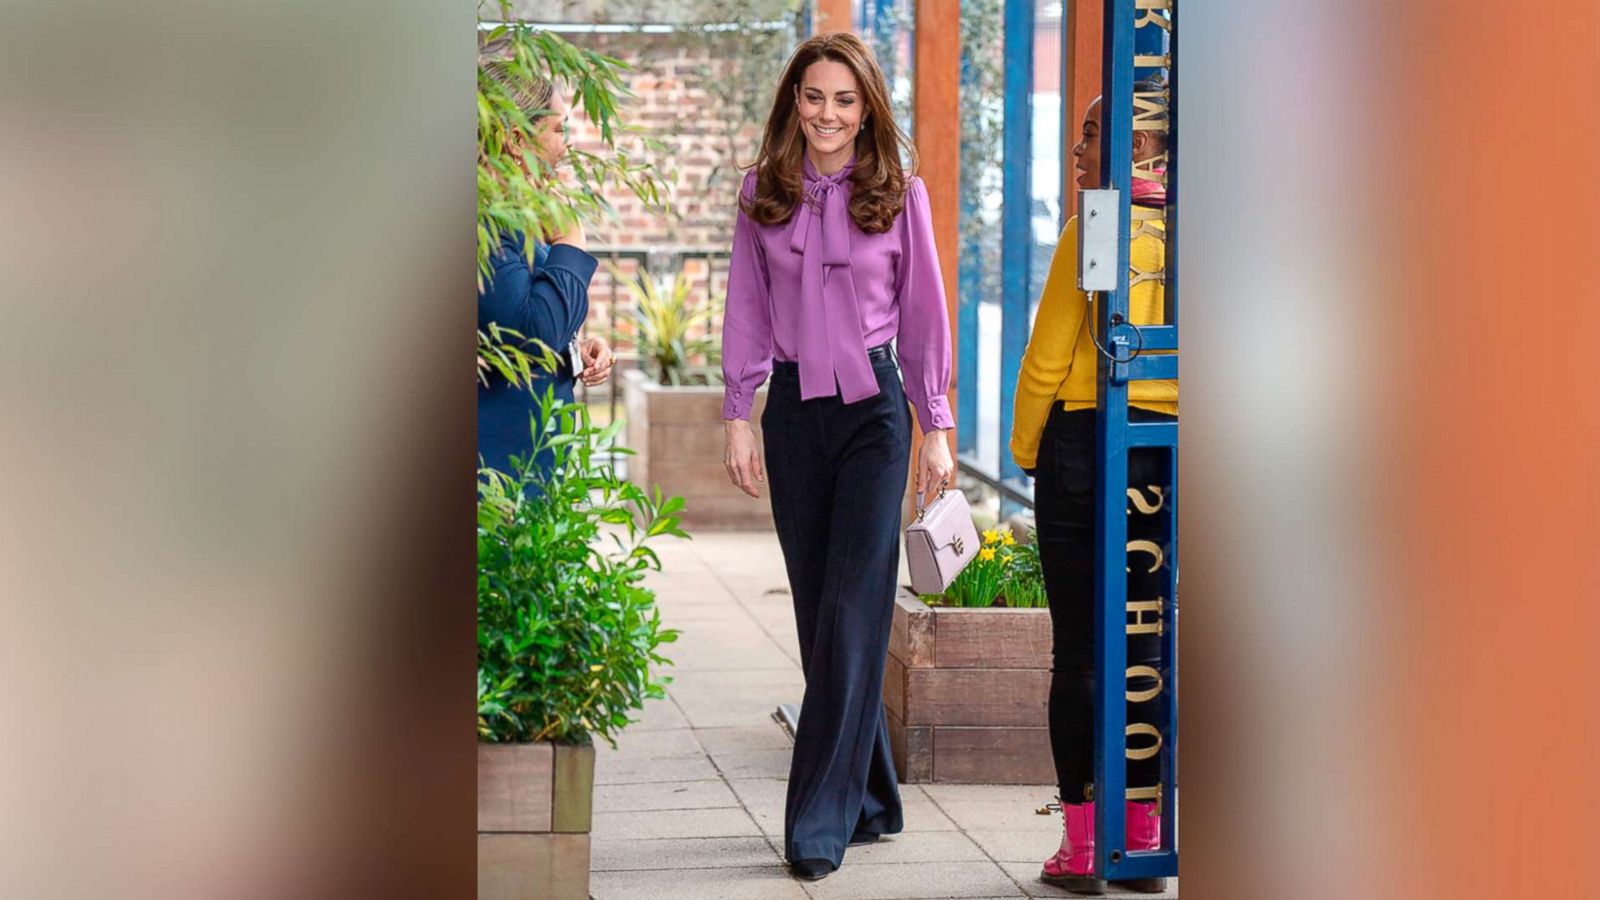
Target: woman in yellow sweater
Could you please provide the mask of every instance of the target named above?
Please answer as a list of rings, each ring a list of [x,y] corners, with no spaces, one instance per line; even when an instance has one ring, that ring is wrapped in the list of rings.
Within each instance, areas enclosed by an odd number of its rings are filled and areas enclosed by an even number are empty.
[[[1019,375],[1010,448],[1016,463],[1034,477],[1037,535],[1053,626],[1053,662],[1048,717],[1065,827],[1060,851],[1043,865],[1042,881],[1081,893],[1102,894],[1106,883],[1093,876],[1094,823],[1093,770],[1095,674],[1094,587],[1097,355],[1093,330],[1098,319],[1096,302],[1077,289],[1077,217],[1068,221],[1057,246]],[[1163,311],[1164,230],[1161,219],[1139,217],[1166,204],[1163,184],[1134,179],[1131,198],[1135,208],[1130,251],[1130,318],[1134,325],[1162,324]],[[1131,421],[1173,421],[1177,413],[1177,381],[1138,381],[1129,383]],[[1073,148],[1080,187],[1094,190],[1100,183],[1100,102],[1097,98],[1085,114],[1081,141]],[[1155,805],[1129,801],[1126,813],[1128,850],[1158,849],[1160,828]],[[1166,483],[1162,451],[1140,448],[1129,452],[1129,484],[1141,487]],[[1133,160],[1157,166],[1165,148],[1161,133],[1137,130],[1133,136]],[[1158,664],[1159,636],[1138,634],[1129,640],[1128,665]],[[1129,788],[1159,784],[1159,758],[1127,762]],[[1153,721],[1154,703],[1129,704],[1127,722]],[[1140,879],[1120,886],[1149,892],[1164,890],[1164,879]],[[1138,572],[1130,575],[1129,596],[1148,596],[1153,585],[1138,584]],[[1130,539],[1149,527],[1148,516],[1129,516]],[[1162,91],[1161,83],[1143,81],[1134,89],[1139,93]],[[1130,680],[1129,691],[1149,688],[1137,678]]]

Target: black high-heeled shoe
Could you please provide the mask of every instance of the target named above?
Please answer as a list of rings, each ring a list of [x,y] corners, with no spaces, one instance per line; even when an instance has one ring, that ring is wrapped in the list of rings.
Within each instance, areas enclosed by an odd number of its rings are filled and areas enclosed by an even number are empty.
[[[822,879],[834,871],[835,867],[832,862],[826,859],[803,859],[790,862],[791,873],[796,877],[804,880],[815,881]]]

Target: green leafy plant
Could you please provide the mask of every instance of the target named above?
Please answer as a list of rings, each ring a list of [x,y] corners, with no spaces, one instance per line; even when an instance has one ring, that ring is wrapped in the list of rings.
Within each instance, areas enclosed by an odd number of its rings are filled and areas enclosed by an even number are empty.
[[[660,569],[660,559],[649,543],[665,536],[688,538],[679,525],[682,497],[662,498],[620,478],[605,454],[631,452],[613,446],[621,421],[599,428],[591,423],[586,406],[559,402],[547,388],[534,427],[534,456],[548,451],[552,462],[542,468],[519,459],[515,475],[483,469],[478,502],[478,735],[484,742],[581,741],[594,734],[614,745],[614,736],[647,699],[663,697],[666,680],[653,674],[652,667],[670,663],[657,650],[679,633],[662,627],[653,594],[642,584],[647,572]]]
[[[889,4],[878,4],[866,32],[860,35],[872,50],[886,79],[893,118],[910,135],[914,129],[913,74],[916,59],[901,60],[899,53],[906,36],[915,34],[916,24],[915,0],[900,0]],[[966,15],[961,15],[964,29]]]
[[[642,272],[635,278],[628,278],[614,264],[611,268],[613,278],[624,286],[631,299],[631,318],[636,351],[662,385],[705,384],[718,380],[713,368],[719,361],[719,342],[709,331],[710,322],[720,311],[720,304],[711,299],[702,304],[694,302],[691,281],[686,272],[680,269],[669,283],[664,280],[658,283]]]
[[[542,78],[556,85],[596,127],[603,147],[599,154],[572,148],[563,162],[572,177],[559,177],[556,170],[531,154],[520,157],[513,150],[513,132],[535,133],[529,114],[518,107],[506,85],[479,66],[477,90],[478,155],[477,166],[477,254],[480,284],[491,275],[490,259],[504,233],[540,235],[564,231],[579,222],[615,212],[604,196],[609,187],[633,192],[651,211],[663,210],[662,196],[668,180],[653,160],[665,147],[636,127],[624,124],[621,104],[632,96],[620,75],[630,67],[621,60],[571,44],[556,34],[514,22],[510,0],[479,1],[479,22],[489,15],[492,27],[481,29],[480,62],[497,61],[511,84],[517,86]],[[526,252],[531,263],[534,245],[529,241]]]
[[[532,390],[536,370],[553,372],[558,364],[554,351],[538,339],[527,338],[514,329],[503,328],[494,323],[489,323],[487,330],[478,330],[478,376],[480,383],[487,385],[491,374],[496,374],[507,382],[524,390]]]
[[[1011,548],[1012,557],[1006,582],[1002,589],[1005,606],[1012,608],[1048,608],[1048,603],[1039,556],[1036,534],[1033,540],[1027,543],[1020,543]]]
[[[961,304],[1000,303],[1003,271],[999,219],[1004,163],[1005,82],[1004,7],[1002,0],[962,0],[959,11],[962,70],[960,93],[960,213],[958,226],[961,239]]]
[[[983,530],[978,557],[966,566],[942,595],[925,595],[921,598],[926,604],[972,608],[986,608],[999,605],[1015,608],[1041,608],[1047,605],[1036,544],[1019,545],[1009,528]]]
[[[708,120],[722,146],[720,158],[706,180],[706,189],[733,190],[720,186],[728,179],[735,187],[744,176],[737,163],[755,160],[762,127],[773,101],[773,91],[794,48],[810,34],[805,0],[678,0],[671,5],[683,18],[683,24],[665,38],[691,59],[715,60],[693,67],[700,80],[697,86],[708,95],[708,107],[720,111]]]

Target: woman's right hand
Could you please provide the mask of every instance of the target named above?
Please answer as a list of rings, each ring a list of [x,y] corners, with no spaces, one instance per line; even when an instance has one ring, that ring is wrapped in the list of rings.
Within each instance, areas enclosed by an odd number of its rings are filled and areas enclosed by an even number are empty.
[[[765,475],[760,453],[749,420],[725,420],[725,466],[732,483],[752,497],[760,498],[756,483],[764,483]]]
[[[575,220],[573,224],[566,230],[549,234],[547,243],[552,244],[567,244],[583,250],[587,250],[587,240],[586,233],[581,221]]]

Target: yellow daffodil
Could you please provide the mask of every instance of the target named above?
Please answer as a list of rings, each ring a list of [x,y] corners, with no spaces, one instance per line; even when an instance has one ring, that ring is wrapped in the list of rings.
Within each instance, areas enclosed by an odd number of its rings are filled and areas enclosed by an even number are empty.
[[[999,539],[999,534],[995,529],[990,529],[982,532],[983,543],[987,545],[996,543]]]
[[[1013,558],[1012,554],[1007,553],[1001,557],[1003,563],[1008,565],[1012,562]]]
[[[1017,543],[1012,533],[1008,530],[1002,535],[1002,543],[1006,546],[1011,546]]]
[[[986,561],[994,560],[995,555],[995,549],[986,547],[980,551],[980,559]]]

